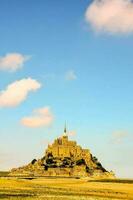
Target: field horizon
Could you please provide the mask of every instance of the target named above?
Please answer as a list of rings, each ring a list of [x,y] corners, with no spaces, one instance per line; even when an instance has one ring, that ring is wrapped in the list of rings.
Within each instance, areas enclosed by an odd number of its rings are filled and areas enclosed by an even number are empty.
[[[40,200],[45,198],[46,200],[51,199],[56,200],[61,199],[70,200],[74,199],[78,200],[88,200],[86,199],[95,200],[107,200],[112,199],[116,200],[119,199],[123,199],[132,200],[133,198],[133,179],[98,179],[82,178],[48,177],[17,177],[1,176],[0,179],[0,199],[13,199],[11,200],[22,199],[29,200],[40,199]]]

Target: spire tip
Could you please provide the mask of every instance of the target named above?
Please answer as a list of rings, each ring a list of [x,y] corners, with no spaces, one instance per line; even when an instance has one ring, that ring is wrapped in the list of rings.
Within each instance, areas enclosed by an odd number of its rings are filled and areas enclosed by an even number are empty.
[[[65,122],[64,131],[65,135],[67,133],[66,124]]]

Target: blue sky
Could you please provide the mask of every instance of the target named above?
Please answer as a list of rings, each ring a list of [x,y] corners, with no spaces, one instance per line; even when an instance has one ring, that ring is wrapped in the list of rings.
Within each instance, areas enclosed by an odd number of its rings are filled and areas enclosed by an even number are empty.
[[[0,111],[0,170],[5,170],[10,169],[15,166],[20,166],[31,161],[34,157],[38,157],[42,156],[47,145],[47,141],[51,142],[56,137],[62,133],[65,121],[67,122],[68,129],[76,131],[76,135],[70,138],[78,141],[81,145],[90,149],[94,155],[96,155],[105,167],[110,170],[114,170],[118,176],[133,178],[133,160],[130,155],[133,150],[132,140],[133,122],[133,96],[132,92],[133,88],[133,81],[132,77],[133,71],[133,61],[132,57],[133,47],[133,37],[132,30],[127,33],[121,31],[111,32],[109,29],[102,31],[102,26],[100,31],[94,30],[91,25],[91,21],[86,23],[85,16],[86,11],[95,1],[66,0],[62,1],[46,0],[25,0],[21,1],[13,0],[0,0],[0,57],[3,58],[8,54],[15,53],[30,57],[22,64],[21,69],[12,71],[8,70],[0,70],[0,91],[5,91],[8,86],[16,81],[30,78],[37,81],[42,86],[33,92],[31,91],[19,105],[13,106],[1,106]],[[44,107],[50,109],[50,113],[53,117],[49,126],[45,125],[38,127],[28,127],[20,123],[22,119],[32,115],[34,110]],[[72,75],[66,79],[71,73]]]

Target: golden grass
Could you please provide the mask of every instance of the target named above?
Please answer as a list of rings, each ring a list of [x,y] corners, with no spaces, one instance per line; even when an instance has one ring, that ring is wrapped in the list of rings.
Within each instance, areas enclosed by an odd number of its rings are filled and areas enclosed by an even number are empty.
[[[11,199],[15,200],[22,199],[28,200],[35,199],[42,200],[40,199],[51,200],[99,200],[106,199],[104,200],[113,199],[129,199],[129,200],[133,199],[133,183],[113,182],[99,182],[93,181],[93,182],[86,179],[62,178],[38,178],[30,180],[21,179],[17,178],[11,178],[7,177],[9,178],[0,178],[0,199]]]

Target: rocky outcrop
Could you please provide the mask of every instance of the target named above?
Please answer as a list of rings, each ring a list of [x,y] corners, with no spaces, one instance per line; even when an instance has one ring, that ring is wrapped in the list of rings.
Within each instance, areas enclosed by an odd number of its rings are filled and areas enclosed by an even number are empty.
[[[83,149],[74,141],[70,141],[69,142],[68,137],[65,133],[62,137],[56,139],[52,145],[48,145],[48,148],[46,149],[44,157],[38,160],[34,159],[28,165],[14,169],[11,170],[10,175],[14,176],[52,176],[83,177],[109,178],[113,178],[115,177],[113,173],[114,172],[108,172],[102,165],[98,160],[96,157],[92,156],[92,155],[89,150],[85,149]]]

